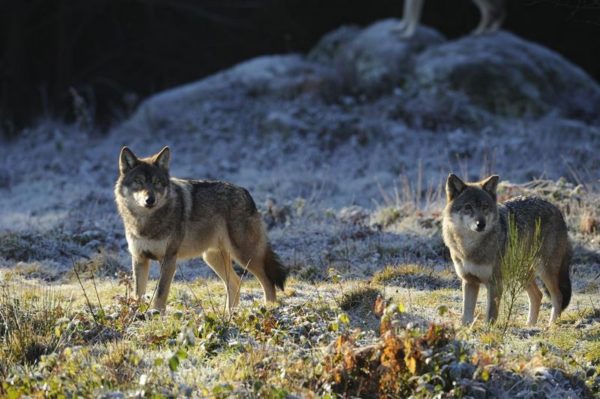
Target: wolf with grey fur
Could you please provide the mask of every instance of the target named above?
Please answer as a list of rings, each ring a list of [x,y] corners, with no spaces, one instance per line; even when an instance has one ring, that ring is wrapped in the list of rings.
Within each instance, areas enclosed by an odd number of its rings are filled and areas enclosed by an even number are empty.
[[[227,310],[231,311],[239,302],[240,279],[232,267],[232,259],[256,276],[263,288],[265,301],[276,302],[276,286],[283,290],[287,271],[271,248],[261,217],[250,194],[246,189],[220,181],[186,180],[169,177],[170,150],[167,146],[157,154],[147,158],[138,158],[129,148],[125,147],[120,151],[119,168],[120,172],[115,189],[117,207],[123,221],[130,254],[137,298],[142,298],[145,294],[151,260],[160,261],[161,273],[153,306],[162,312],[166,310],[166,302],[178,259],[187,259],[201,256],[225,284],[227,293]]]
[[[480,182],[470,183],[464,182],[454,174],[450,174],[446,184],[447,204],[443,213],[443,236],[445,244],[449,248],[456,272],[462,280],[463,300],[462,324],[468,325],[473,322],[475,306],[480,284],[485,284],[488,294],[486,321],[493,322],[497,317],[502,291],[501,261],[507,244],[508,220],[514,220],[519,236],[526,240],[532,240],[538,223],[540,246],[535,263],[535,270],[550,294],[553,309],[550,319],[550,323],[556,320],[569,303],[571,295],[570,264],[572,251],[568,238],[567,227],[561,212],[557,207],[544,200],[533,197],[518,197],[498,204],[496,193],[499,177],[494,175]],[[529,310],[528,325],[536,325],[542,297],[534,277],[526,287],[529,299]]]

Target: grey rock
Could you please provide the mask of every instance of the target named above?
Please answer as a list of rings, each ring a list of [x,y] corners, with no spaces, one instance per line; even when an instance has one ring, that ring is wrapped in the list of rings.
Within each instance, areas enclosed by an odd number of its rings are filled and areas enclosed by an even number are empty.
[[[507,116],[539,116],[556,109],[566,117],[597,118],[600,108],[600,86],[582,70],[553,51],[504,31],[492,34],[466,37],[430,48],[418,55],[415,62],[413,83],[420,89],[434,89],[439,94],[441,88],[454,92],[465,93],[474,104],[496,114]]]
[[[402,84],[412,69],[413,61],[418,54],[430,47],[438,45],[444,42],[443,36],[434,30],[424,27],[420,27],[412,38],[408,39],[401,38],[400,34],[396,31],[399,21],[395,19],[386,19],[375,23],[364,29],[345,45],[340,47],[333,61],[341,77],[343,85],[351,91],[372,95],[385,91],[391,92],[395,85]]]

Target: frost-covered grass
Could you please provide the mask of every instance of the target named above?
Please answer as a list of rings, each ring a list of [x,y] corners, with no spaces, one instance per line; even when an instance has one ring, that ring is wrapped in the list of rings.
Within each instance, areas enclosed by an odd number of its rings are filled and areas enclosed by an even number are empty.
[[[525,292],[519,295],[506,330],[484,324],[486,293],[482,290],[477,306],[477,322],[470,328],[459,327],[462,302],[460,285],[445,254],[440,229],[442,203],[438,200],[420,209],[411,201],[384,201],[373,209],[351,206],[337,210],[309,207],[302,201],[271,205],[263,211],[270,235],[292,269],[292,277],[278,307],[263,306],[261,288],[252,277],[243,283],[240,310],[231,317],[224,312],[225,292],[220,281],[199,277],[200,261],[181,264],[171,293],[166,317],[151,313],[131,299],[131,283],[124,250],[110,246],[99,231],[30,233],[7,231],[0,236],[3,241],[0,285],[0,393],[7,395],[54,396],[60,394],[90,396],[117,394],[150,396],[281,397],[288,395],[328,397],[354,395],[362,397],[403,396],[432,397],[444,391],[447,395],[553,397],[592,397],[600,393],[600,289],[597,245],[600,234],[582,221],[598,217],[595,210],[600,198],[594,189],[562,181],[537,181],[524,184],[503,183],[498,190],[502,200],[520,194],[542,196],[557,204],[565,214],[575,251],[572,273],[574,296],[558,324],[548,328],[550,301],[545,297],[537,327],[526,327],[527,301]],[[390,223],[381,223],[382,212],[394,215]],[[100,252],[88,244],[99,240]],[[155,282],[148,288],[151,296]]]
[[[292,279],[278,306],[263,306],[258,283],[248,280],[242,287],[242,305],[232,317],[223,310],[225,294],[221,282],[202,279],[174,284],[166,316],[154,315],[131,299],[128,279],[86,279],[79,283],[53,285],[14,278],[2,284],[0,295],[0,392],[11,397],[71,395],[96,396],[114,393],[158,397],[179,396],[210,397],[285,397],[289,395],[330,397],[349,395],[377,398],[381,395],[431,397],[442,392],[455,396],[478,394],[491,396],[520,394],[550,397],[592,397],[600,392],[600,356],[598,344],[600,312],[596,305],[600,294],[576,294],[558,325],[546,327],[550,309],[546,300],[538,327],[525,328],[526,301],[524,293],[518,300],[515,321],[505,333],[478,320],[472,328],[459,327],[460,293],[457,289],[435,288],[429,290],[356,280],[350,284],[335,282],[312,284]],[[438,278],[447,278],[444,272],[432,274]],[[482,313],[485,296],[477,304]]]
[[[25,218],[41,225],[19,225],[22,216],[3,207],[4,214],[16,224],[0,232],[0,393],[8,395],[54,396],[59,394],[93,396],[115,393],[145,396],[284,397],[288,394],[327,397],[349,395],[367,397],[415,395],[428,398],[444,391],[451,396],[493,396],[592,397],[600,393],[600,283],[598,275],[600,233],[596,227],[600,198],[594,186],[559,180],[533,180],[520,185],[505,180],[499,187],[500,200],[519,195],[537,195],[556,203],[564,212],[575,251],[572,273],[574,296],[558,325],[546,327],[551,309],[545,298],[537,328],[526,328],[527,295],[519,295],[506,333],[482,323],[486,297],[483,289],[477,305],[478,320],[472,328],[460,328],[461,292],[441,238],[441,211],[444,205],[440,188],[399,178],[394,185],[377,187],[373,206],[357,206],[342,192],[331,202],[324,194],[326,184],[317,184],[295,199],[271,198],[259,204],[273,244],[291,270],[292,277],[278,307],[263,307],[260,287],[253,278],[243,284],[241,309],[231,318],[224,311],[225,292],[220,281],[203,278],[211,272],[197,260],[180,264],[165,317],[154,315],[132,300],[127,253],[122,232],[110,198],[110,184],[100,190],[87,178],[77,183],[58,174],[47,177],[75,190],[47,200],[47,207],[25,195],[32,189],[25,184],[12,187],[18,198],[2,198],[7,204],[36,210]],[[254,185],[257,199],[269,190]],[[99,161],[102,177],[111,167]],[[67,215],[55,220],[54,212]],[[339,175],[353,184],[356,179]]]

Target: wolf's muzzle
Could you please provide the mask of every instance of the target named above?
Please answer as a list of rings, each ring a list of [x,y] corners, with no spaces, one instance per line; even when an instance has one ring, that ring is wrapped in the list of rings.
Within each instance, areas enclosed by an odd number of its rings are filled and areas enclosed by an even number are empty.
[[[485,220],[480,219],[478,220],[477,220],[475,224],[476,230],[477,232],[481,232],[485,229],[486,225],[486,224]]]
[[[154,196],[153,195],[149,195],[145,200],[145,206],[148,208],[150,208],[154,206],[156,201]]]

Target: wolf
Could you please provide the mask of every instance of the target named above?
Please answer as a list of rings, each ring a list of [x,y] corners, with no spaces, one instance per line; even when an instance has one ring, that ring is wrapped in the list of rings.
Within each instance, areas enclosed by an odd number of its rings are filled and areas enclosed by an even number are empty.
[[[288,271],[271,247],[260,215],[253,199],[246,189],[221,181],[187,180],[169,177],[170,148],[164,147],[158,154],[145,158],[138,158],[127,146],[120,150],[119,165],[119,176],[115,186],[115,195],[118,211],[123,221],[129,251],[131,255],[136,294],[139,300],[145,295],[151,259],[160,262],[161,271],[153,307],[164,314],[171,283],[175,273],[177,260],[201,257],[216,273],[225,284],[227,295],[227,311],[231,312],[239,304],[240,279],[232,267],[232,259],[255,276],[263,288],[265,301],[276,302],[276,287],[283,290]]]
[[[442,222],[444,243],[449,249],[456,273],[462,280],[463,304],[462,325],[469,325],[473,322],[475,306],[480,284],[486,285],[488,296],[486,321],[491,322],[496,320],[502,292],[501,261],[506,249],[509,220],[514,220],[520,239],[533,240],[537,223],[539,233],[540,247],[535,260],[535,270],[550,295],[552,303],[552,312],[549,323],[554,322],[568,305],[571,297],[570,264],[572,251],[568,237],[566,223],[560,210],[549,202],[535,197],[518,197],[498,204],[496,192],[499,178],[496,174],[480,182],[468,183],[464,182],[454,174],[450,174],[446,183],[447,204],[444,209]],[[528,325],[533,326],[537,322],[542,296],[534,277],[528,283],[526,290],[529,298],[529,308]]]
[[[504,0],[472,0],[479,9],[481,16],[479,24],[473,32],[476,35],[495,31],[499,29],[506,17]],[[420,21],[424,0],[405,0],[404,5],[403,18],[396,30],[401,33],[402,37],[407,38],[413,36]]]

